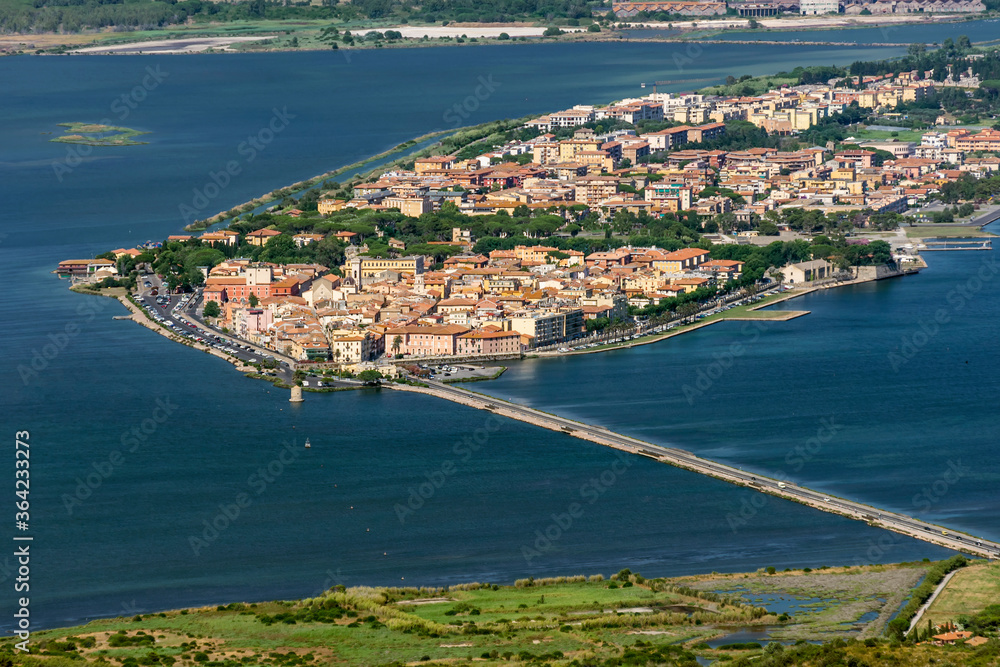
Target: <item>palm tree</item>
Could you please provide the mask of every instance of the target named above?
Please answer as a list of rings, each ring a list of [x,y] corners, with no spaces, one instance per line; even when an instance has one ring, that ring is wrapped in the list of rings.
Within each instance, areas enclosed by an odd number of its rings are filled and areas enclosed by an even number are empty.
[[[691,316],[698,312],[699,309],[697,305],[691,302],[688,302],[681,305],[678,309],[678,314],[681,315],[682,319],[689,320]]]
[[[391,348],[394,354],[399,354],[399,351],[401,348],[403,340],[400,335],[396,335],[392,342]]]

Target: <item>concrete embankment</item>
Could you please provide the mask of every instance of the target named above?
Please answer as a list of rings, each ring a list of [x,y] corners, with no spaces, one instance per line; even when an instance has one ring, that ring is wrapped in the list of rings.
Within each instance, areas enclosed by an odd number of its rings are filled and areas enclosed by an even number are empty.
[[[116,297],[131,313],[130,319],[147,328],[173,341],[205,352],[231,363],[242,372],[255,372],[255,368],[243,365],[239,360],[203,344],[187,339],[175,334],[148,317],[146,313],[126,296],[120,295]]]
[[[1000,544],[915,519],[911,517],[829,495],[785,480],[746,471],[699,457],[685,450],[657,445],[616,433],[605,428],[567,419],[538,410],[452,386],[432,382],[424,386],[390,384],[385,386],[396,390],[421,393],[531,424],[632,454],[642,455],[661,462],[757,491],[791,500],[822,511],[836,514],[951,549],[990,558],[1000,557]],[[734,515],[730,519],[740,522],[741,517]]]
[[[821,290],[860,284],[918,273],[927,264],[921,263],[913,268],[902,270],[893,270],[885,266],[857,267],[856,277],[852,279],[821,284],[813,284],[800,288],[795,288],[776,298],[769,299],[746,310],[744,315],[731,314],[727,313],[720,316],[712,316],[704,321],[682,326],[678,330],[660,334],[652,334],[637,340],[618,344],[600,344],[597,348],[564,352],[554,350],[536,353],[540,357],[563,356],[598,353],[619,349],[625,349],[655,343],[725,321],[774,321],[783,322],[810,314],[809,310],[767,311],[759,310],[771,306]],[[751,315],[759,311],[761,316]]]
[[[654,343],[665,340],[725,321],[786,321],[809,314],[807,310],[783,311],[769,311],[764,315],[758,317],[750,314],[755,312],[762,308],[773,305],[815,290],[816,288],[806,289],[793,294],[769,300],[752,308],[748,308],[745,315],[725,314],[718,316],[712,316],[708,319],[690,324],[682,325],[677,330],[659,334],[650,334],[636,340],[625,343],[601,343],[597,348],[562,352],[555,350],[535,353],[540,357],[566,356],[597,353],[620,349],[626,349]]]

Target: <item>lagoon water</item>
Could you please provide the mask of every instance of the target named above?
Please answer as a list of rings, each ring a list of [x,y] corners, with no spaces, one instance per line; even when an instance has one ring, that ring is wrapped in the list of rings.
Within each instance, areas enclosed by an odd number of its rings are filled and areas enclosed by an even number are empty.
[[[711,49],[689,63],[673,59],[675,44],[585,44],[370,51],[235,56],[0,58],[0,183],[5,197],[0,216],[3,303],[1,379],[4,431],[31,430],[32,614],[42,627],[185,605],[311,595],[333,584],[431,584],[631,569],[647,576],[939,557],[946,551],[772,498],[763,504],[741,489],[640,458],[623,463],[608,449],[515,422],[491,423],[483,413],[424,397],[369,390],[311,397],[297,408],[271,386],[240,377],[228,364],[111,317],[125,311],[113,301],[72,294],[49,273],[58,261],[165,237],[184,224],[180,211],[228,160],[238,160],[242,171],[202,209],[211,214],[266,191],[360,159],[419,134],[449,126],[448,107],[465,102],[484,77],[493,87],[465,122],[511,117],[639,93],[640,81],[689,79],[686,90],[736,74],[762,74],[798,64],[838,63],[894,55],[902,49],[759,46]],[[832,492],[912,511],[912,496],[941,475],[951,458],[972,468],[922,515],[995,537],[996,494],[995,341],[990,328],[1000,302],[990,282],[896,374],[886,366],[886,352],[944,302],[950,286],[974,272],[987,253],[939,253],[930,270],[915,278],[809,297],[794,304],[814,314],[768,328],[692,406],[677,390],[741,334],[738,325],[722,325],[663,344],[604,356],[517,364],[497,383],[478,387],[758,470],[787,469],[786,453],[814,436],[820,419],[832,416],[843,429],[792,476]],[[68,146],[48,142],[60,122],[105,119],[150,132],[147,146],[97,149],[78,162]],[[238,146],[284,108],[293,119],[250,161]],[[0,585],[10,585],[13,557],[0,555]],[[569,525],[561,515],[576,501],[586,510]],[[122,119],[121,95],[135,107]]]
[[[998,469],[988,462],[1000,453],[1000,431],[995,408],[1000,360],[995,350],[995,322],[1000,304],[997,249],[986,252],[927,253],[931,266],[917,276],[814,293],[776,307],[811,311],[809,315],[786,322],[726,322],[658,344],[597,355],[519,362],[484,391],[572,418],[584,419],[646,440],[678,446],[706,457],[790,480],[849,499],[943,523],[993,539],[1000,537],[996,522]]]

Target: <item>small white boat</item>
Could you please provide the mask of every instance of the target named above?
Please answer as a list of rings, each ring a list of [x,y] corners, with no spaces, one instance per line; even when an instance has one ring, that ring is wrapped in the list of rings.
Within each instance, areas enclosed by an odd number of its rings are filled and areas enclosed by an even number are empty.
[[[311,448],[311,444],[309,439],[307,438],[305,441],[305,448]]]

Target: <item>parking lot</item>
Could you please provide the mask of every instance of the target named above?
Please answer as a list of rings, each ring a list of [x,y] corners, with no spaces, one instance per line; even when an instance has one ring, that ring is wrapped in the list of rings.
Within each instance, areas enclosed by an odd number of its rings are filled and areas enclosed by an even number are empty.
[[[475,380],[494,377],[505,368],[501,366],[487,366],[476,363],[445,363],[422,363],[417,366],[428,373],[427,378],[443,381],[456,381]]]
[[[170,294],[155,276],[141,276],[138,282],[139,292],[133,295],[137,302],[146,309],[152,319],[176,334],[192,341],[208,346],[248,364],[274,362],[277,367],[272,372],[276,374],[284,368],[288,373],[286,362],[278,362],[274,356],[245,342],[241,342],[210,327],[198,318],[197,307],[201,297],[197,293],[177,294]]]

